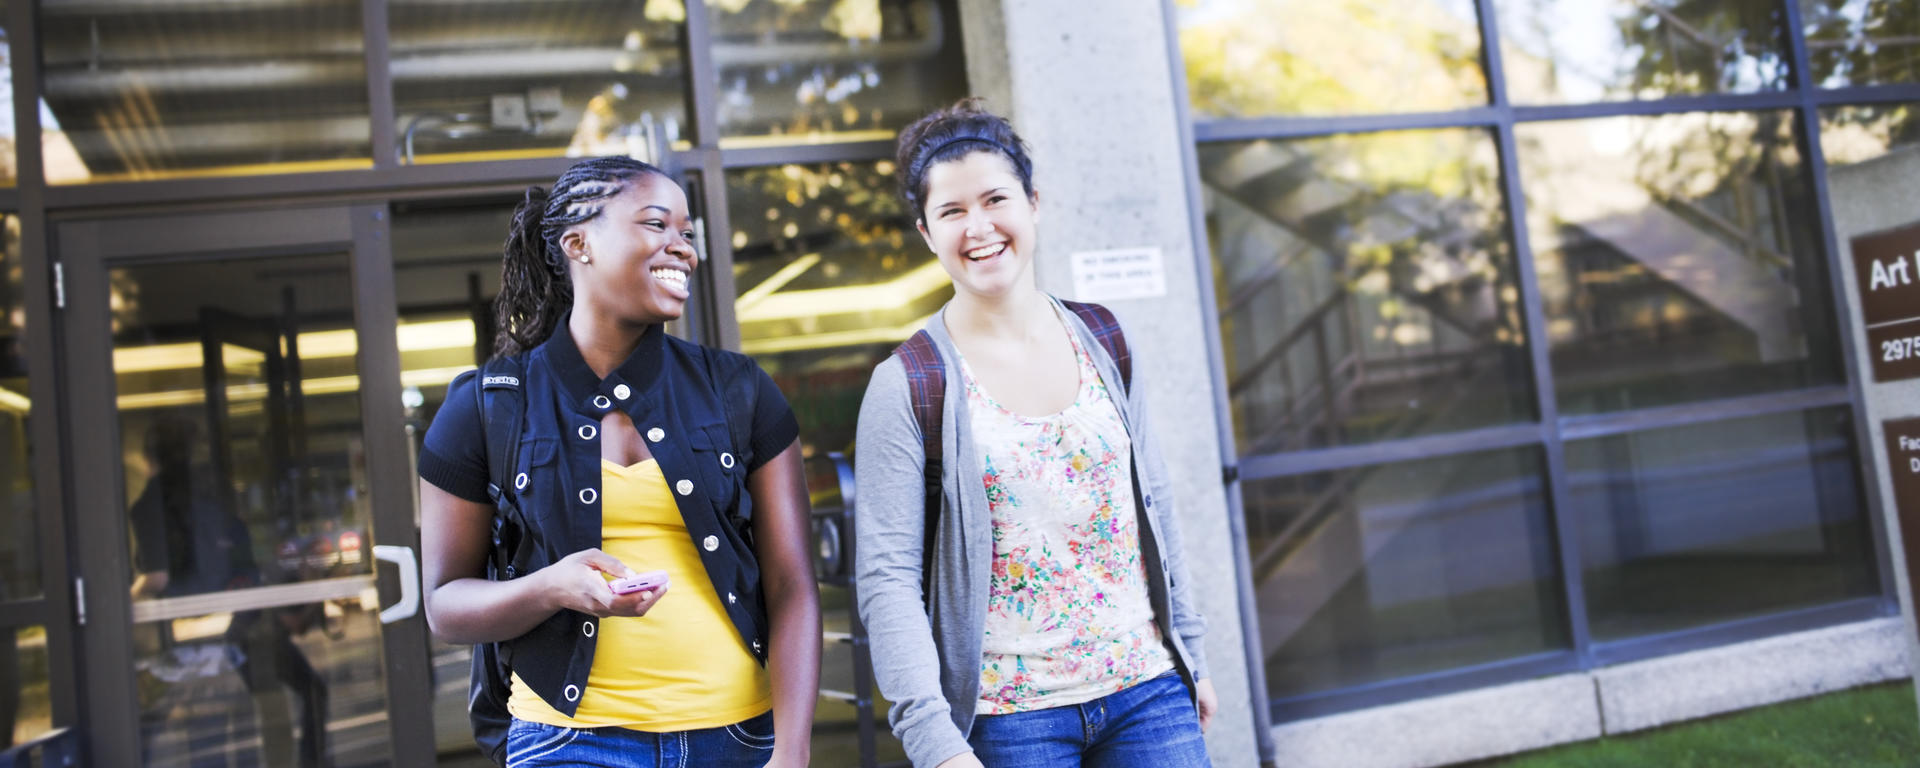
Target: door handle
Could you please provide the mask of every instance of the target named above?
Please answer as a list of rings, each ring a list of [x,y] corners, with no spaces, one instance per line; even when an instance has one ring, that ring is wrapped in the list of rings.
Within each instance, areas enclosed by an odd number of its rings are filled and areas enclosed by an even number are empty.
[[[380,619],[384,625],[413,617],[418,613],[420,605],[420,571],[414,550],[409,547],[393,545],[375,545],[372,549],[375,558],[395,564],[399,570],[401,597],[394,605],[381,610]]]

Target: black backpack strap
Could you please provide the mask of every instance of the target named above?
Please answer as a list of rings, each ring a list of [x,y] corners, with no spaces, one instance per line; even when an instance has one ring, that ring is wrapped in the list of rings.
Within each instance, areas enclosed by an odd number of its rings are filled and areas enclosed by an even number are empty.
[[[1131,359],[1130,350],[1119,323],[1110,310],[1098,304],[1062,300],[1062,304],[1079,317],[1116,364],[1120,373],[1123,387],[1130,393],[1131,387]]]
[[[931,606],[931,581],[935,536],[942,509],[942,422],[946,378],[944,362],[930,335],[923,328],[891,353],[903,362],[910,390],[912,411],[922,433],[924,454],[923,481],[923,500],[925,519],[923,545],[923,599]]]

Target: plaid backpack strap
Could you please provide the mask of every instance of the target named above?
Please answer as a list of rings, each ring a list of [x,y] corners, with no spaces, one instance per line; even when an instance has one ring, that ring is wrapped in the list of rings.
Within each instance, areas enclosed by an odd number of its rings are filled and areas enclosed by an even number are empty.
[[[1102,305],[1062,300],[1062,304],[1078,316],[1114,361],[1120,373],[1123,387],[1131,391],[1131,361],[1130,350],[1120,326],[1113,313]]]
[[[942,420],[946,379],[944,362],[931,337],[925,330],[920,330],[892,352],[903,364],[910,390],[912,411],[923,437],[923,505],[925,517],[923,545],[923,600],[929,605],[935,535],[942,504]]]

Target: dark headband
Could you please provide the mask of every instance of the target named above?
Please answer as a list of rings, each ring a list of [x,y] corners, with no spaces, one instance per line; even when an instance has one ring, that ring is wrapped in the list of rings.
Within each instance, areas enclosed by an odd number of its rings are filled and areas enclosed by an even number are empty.
[[[935,157],[946,148],[962,143],[973,142],[984,144],[991,148],[999,151],[1010,159],[1016,157],[1015,153],[1008,147],[994,140],[982,137],[967,136],[950,139],[937,145],[923,156],[927,158]]]

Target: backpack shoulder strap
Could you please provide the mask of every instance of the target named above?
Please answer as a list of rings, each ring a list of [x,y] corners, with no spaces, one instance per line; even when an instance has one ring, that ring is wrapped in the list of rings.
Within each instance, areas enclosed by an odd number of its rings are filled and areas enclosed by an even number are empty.
[[[922,329],[891,353],[903,362],[909,386],[913,415],[921,430],[924,456],[923,479],[923,500],[925,519],[923,545],[923,589],[925,601],[931,604],[930,581],[933,560],[932,553],[942,505],[942,423],[946,378],[944,362],[929,333]]]
[[[1099,304],[1062,300],[1062,304],[1079,317],[1116,364],[1121,376],[1123,387],[1130,392],[1131,388],[1131,361],[1130,350],[1119,323],[1110,310]]]
[[[497,357],[488,361],[480,371],[480,386],[476,388],[476,400],[483,426],[482,440],[487,457],[490,495],[499,506],[509,497],[513,473],[518,464],[518,450],[525,419],[524,366],[518,357]]]

